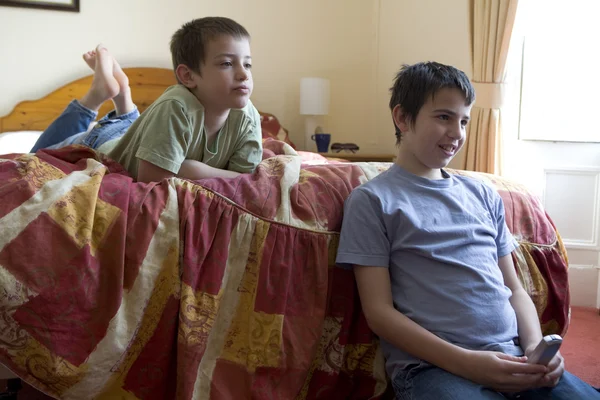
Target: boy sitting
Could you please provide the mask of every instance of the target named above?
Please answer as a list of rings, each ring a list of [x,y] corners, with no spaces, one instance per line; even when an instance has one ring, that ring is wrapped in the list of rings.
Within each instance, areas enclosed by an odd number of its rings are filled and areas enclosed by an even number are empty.
[[[88,145],[116,160],[140,182],[158,181],[175,175],[194,180],[211,177],[234,177],[241,173],[251,173],[262,159],[262,138],[259,113],[249,100],[253,88],[249,34],[243,27],[231,19],[219,17],[206,17],[184,24],[171,38],[171,51],[175,74],[179,84],[168,88],[141,116],[133,103],[127,77],[106,48],[100,46],[84,55],[84,59],[94,70],[94,78],[89,91],[80,101],[73,101],[62,114],[40,137],[32,151],[49,147],[54,148],[76,143]],[[101,105],[110,98],[116,107],[90,131],[86,132],[87,127],[94,120]]]
[[[466,127],[475,95],[470,81],[463,72],[449,66],[430,62],[402,67],[395,80],[390,101],[398,148],[398,156],[391,168],[354,190],[346,201],[337,260],[342,267],[353,266],[363,310],[371,329],[380,337],[388,374],[398,399],[503,399],[506,393],[516,394],[522,399],[600,399],[600,393],[565,370],[563,359],[559,352],[546,366],[525,362],[543,337],[535,307],[517,278],[511,255],[517,244],[506,226],[503,203],[496,190],[475,179],[448,174],[444,169],[464,144]]]

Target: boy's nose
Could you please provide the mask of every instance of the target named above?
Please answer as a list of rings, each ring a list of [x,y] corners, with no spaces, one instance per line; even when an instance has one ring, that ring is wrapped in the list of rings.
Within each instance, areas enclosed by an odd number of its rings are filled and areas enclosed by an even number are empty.
[[[448,129],[447,135],[452,138],[454,138],[458,139],[463,137],[465,128],[460,124],[456,125],[454,125]]]
[[[239,70],[238,69],[236,76],[237,79],[243,81],[248,80],[249,76],[248,72],[244,69],[243,68]]]

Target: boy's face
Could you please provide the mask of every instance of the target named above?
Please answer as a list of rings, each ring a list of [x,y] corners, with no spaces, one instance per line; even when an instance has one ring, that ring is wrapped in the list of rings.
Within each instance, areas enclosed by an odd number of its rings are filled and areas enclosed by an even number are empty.
[[[249,40],[245,38],[236,39],[228,35],[221,35],[207,43],[204,63],[200,67],[200,74],[192,72],[192,79],[195,85],[191,90],[207,110],[219,112],[234,108],[242,108],[246,106],[253,89],[253,83],[251,71],[251,56]]]
[[[408,122],[399,106],[394,107],[393,115],[395,121],[403,132],[399,148],[399,155],[396,162],[406,170],[416,175],[432,179],[441,179],[442,177],[440,169],[447,166],[463,145],[466,137],[466,126],[469,120],[472,105],[467,105],[463,94],[460,90],[453,88],[442,88],[427,100],[417,115],[413,124]]]

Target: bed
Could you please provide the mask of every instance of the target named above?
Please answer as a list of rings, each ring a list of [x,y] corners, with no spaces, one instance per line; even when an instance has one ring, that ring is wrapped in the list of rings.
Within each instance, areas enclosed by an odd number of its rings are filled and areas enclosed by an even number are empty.
[[[272,114],[263,113],[264,158],[255,173],[229,180],[211,179],[195,182],[175,178],[152,184],[135,183],[117,163],[87,148],[77,146],[28,154],[24,142],[17,153],[0,155],[0,362],[29,384],[54,398],[199,399],[383,399],[390,393],[379,343],[368,327],[362,313],[352,273],[334,266],[343,202],[353,188],[390,167],[388,163],[346,163],[295,150],[285,130]],[[498,189],[507,209],[507,223],[521,245],[514,255],[520,279],[535,302],[544,332],[564,334],[568,326],[569,303],[566,253],[556,229],[538,201],[525,188],[495,176],[453,170],[482,179]],[[90,77],[69,83],[41,100],[20,103],[9,115],[0,119],[0,140],[44,129],[72,98],[80,96],[90,83]],[[142,111],[174,81],[171,70],[148,68],[127,69],[135,102]]]

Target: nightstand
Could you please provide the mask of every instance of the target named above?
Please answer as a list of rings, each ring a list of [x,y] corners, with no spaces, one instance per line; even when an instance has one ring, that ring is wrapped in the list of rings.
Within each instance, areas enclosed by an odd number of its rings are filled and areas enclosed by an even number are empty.
[[[329,152],[327,153],[318,153],[321,155],[328,158],[337,158],[347,160],[353,162],[393,162],[397,155],[394,154],[379,154],[359,153],[343,152],[336,153]]]

